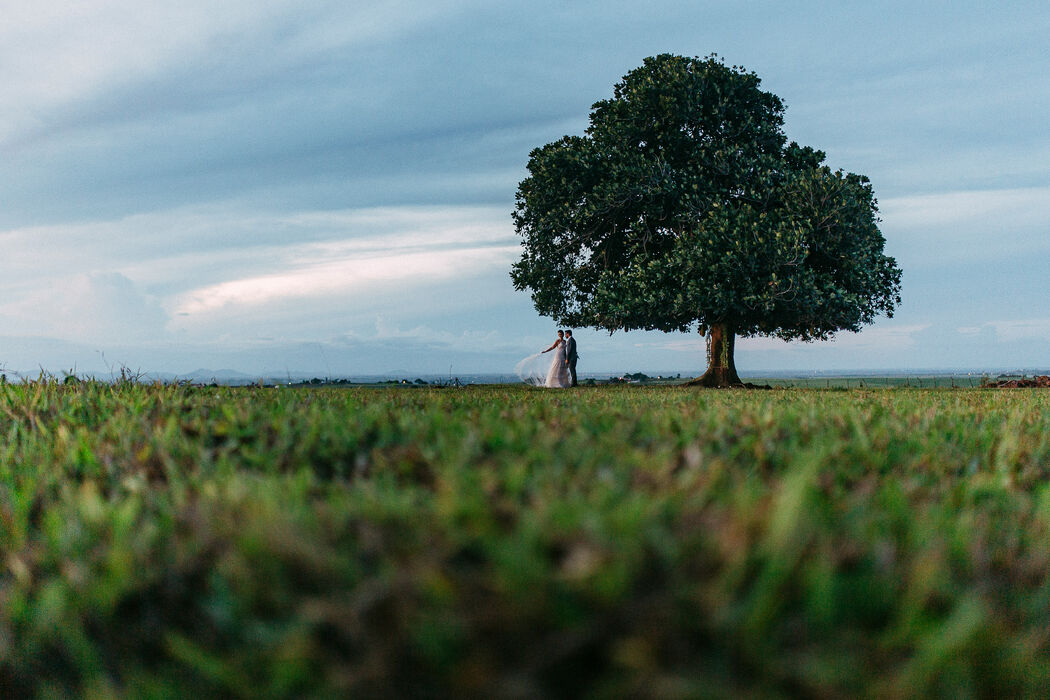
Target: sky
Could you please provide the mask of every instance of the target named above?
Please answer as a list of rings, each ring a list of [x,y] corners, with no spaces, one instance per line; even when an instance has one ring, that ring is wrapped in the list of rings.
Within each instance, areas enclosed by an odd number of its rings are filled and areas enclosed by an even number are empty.
[[[647,56],[663,53],[721,57],[755,72],[786,104],[787,137],[825,151],[830,166],[870,176],[879,200],[887,251],[903,269],[903,302],[894,317],[823,343],[790,343],[768,338],[741,339],[735,357],[740,373],[915,369],[1050,368],[1050,53],[1050,6],[1043,2],[838,2],[574,1],[568,2],[251,0],[156,2],[148,0],[0,0],[0,369],[11,373],[136,371],[179,373],[228,368],[251,374],[512,373],[517,361],[551,344],[555,328],[510,281],[508,270],[521,253],[510,215],[531,149],[586,128],[590,106]],[[581,372],[702,372],[705,346],[698,334],[577,332]]]

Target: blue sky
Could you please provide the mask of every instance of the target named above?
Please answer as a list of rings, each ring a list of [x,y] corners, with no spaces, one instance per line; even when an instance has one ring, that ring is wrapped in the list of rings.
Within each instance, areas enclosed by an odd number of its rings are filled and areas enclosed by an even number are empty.
[[[585,127],[590,106],[647,56],[665,52],[703,56],[714,52],[759,74],[765,87],[785,100],[788,137],[827,151],[829,164],[870,176],[880,201],[887,249],[904,270],[903,303],[896,317],[825,343],[800,344],[760,338],[738,343],[740,371],[1050,366],[1050,121],[1049,7],[1032,1],[991,8],[986,3],[594,2],[283,2],[63,2],[3,3],[0,45],[0,369],[101,371],[113,365],[174,373],[230,367],[249,373],[296,372],[367,374],[390,372],[510,372],[518,360],[549,344],[554,328],[508,280],[518,250],[509,213],[531,149]],[[632,332],[612,335],[579,329],[581,371],[701,370],[704,343],[697,335]]]

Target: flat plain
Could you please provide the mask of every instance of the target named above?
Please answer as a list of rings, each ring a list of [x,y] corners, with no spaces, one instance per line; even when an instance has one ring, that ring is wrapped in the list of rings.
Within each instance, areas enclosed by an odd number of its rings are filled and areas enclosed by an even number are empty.
[[[41,381],[0,386],[0,688],[5,696],[168,697],[494,696],[515,697],[784,697],[1037,696],[1050,684],[1050,391],[970,388],[731,391],[618,385],[556,392],[514,385],[461,388],[231,388]]]

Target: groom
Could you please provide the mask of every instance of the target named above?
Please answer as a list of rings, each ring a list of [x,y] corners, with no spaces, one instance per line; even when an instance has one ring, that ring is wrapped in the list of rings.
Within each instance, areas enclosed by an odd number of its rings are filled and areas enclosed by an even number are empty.
[[[566,352],[566,362],[570,376],[570,387],[577,387],[577,376],[576,369],[578,357],[576,341],[573,337],[571,330],[565,330]]]

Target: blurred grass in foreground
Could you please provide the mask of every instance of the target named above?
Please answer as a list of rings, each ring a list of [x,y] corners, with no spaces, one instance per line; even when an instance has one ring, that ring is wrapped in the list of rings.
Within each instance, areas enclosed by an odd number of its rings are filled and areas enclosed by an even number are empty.
[[[0,686],[3,696],[165,697],[498,696],[788,697],[1039,696],[1050,683],[1050,394],[1030,390],[700,391],[669,387],[608,387],[558,392],[503,386],[462,389],[229,389],[40,382],[0,386]]]

